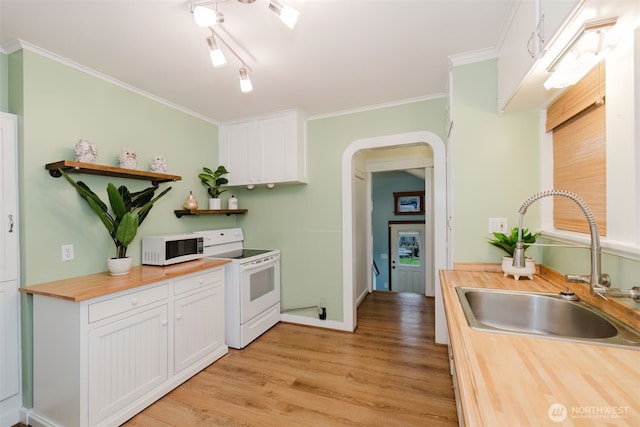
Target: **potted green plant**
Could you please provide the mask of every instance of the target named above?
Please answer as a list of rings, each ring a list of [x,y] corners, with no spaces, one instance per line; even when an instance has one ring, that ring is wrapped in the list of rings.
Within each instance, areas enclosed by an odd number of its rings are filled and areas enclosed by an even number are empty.
[[[229,173],[224,166],[220,165],[215,171],[203,166],[202,171],[198,176],[202,183],[207,188],[207,192],[210,197],[209,200],[209,209],[213,210],[217,210],[221,208],[221,205],[219,197],[221,193],[225,192],[226,190],[221,189],[221,186],[228,183],[228,179],[223,176]]]
[[[525,268],[517,268],[512,266],[514,252],[518,239],[518,227],[514,227],[510,234],[498,232],[493,232],[493,238],[488,240],[489,244],[501,250],[504,254],[501,266],[504,276],[512,275],[517,281],[521,275],[531,278],[535,270],[535,260],[532,258],[525,258]],[[540,233],[530,233],[528,229],[522,229],[523,252],[530,246],[535,242]]]
[[[106,228],[116,247],[116,256],[108,259],[109,270],[111,275],[121,275],[129,273],[132,263],[132,259],[126,255],[128,246],[133,242],[140,226],[148,215],[155,202],[168,193],[172,187],[167,188],[158,195],[154,197],[157,186],[153,186],[141,191],[132,193],[123,185],[117,188],[114,184],[108,182],[107,191],[111,212],[109,212],[108,206],[82,181],[76,182],[61,169],[59,169],[60,173],[77,191],[97,215]]]

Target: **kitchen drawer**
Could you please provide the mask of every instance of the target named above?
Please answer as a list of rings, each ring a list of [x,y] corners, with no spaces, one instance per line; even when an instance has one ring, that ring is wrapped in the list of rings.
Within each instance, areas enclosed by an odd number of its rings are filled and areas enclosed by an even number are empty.
[[[148,289],[132,292],[122,296],[95,303],[89,305],[88,311],[89,323],[94,322],[132,310],[156,302],[161,301],[168,298],[168,284],[164,284],[155,286]]]
[[[218,269],[208,272],[196,275],[176,281],[174,287],[174,295],[178,295],[193,290],[213,284],[217,282],[222,282],[224,273],[222,268],[218,268]]]

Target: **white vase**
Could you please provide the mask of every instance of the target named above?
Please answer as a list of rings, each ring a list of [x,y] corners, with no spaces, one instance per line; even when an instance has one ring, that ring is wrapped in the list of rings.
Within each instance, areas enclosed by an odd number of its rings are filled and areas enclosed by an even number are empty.
[[[221,208],[221,199],[219,198],[209,198],[209,210],[220,210]]]
[[[107,262],[109,274],[113,276],[117,276],[129,274],[132,267],[132,263],[133,261],[131,257],[127,257],[123,258],[108,258]]]
[[[535,272],[535,260],[532,258],[525,258],[525,267],[521,268],[517,268],[512,265],[513,261],[513,257],[504,256],[502,262],[501,267],[505,278],[509,275],[513,276],[515,280],[519,280],[520,277],[528,277],[529,279],[533,279],[533,275]]]

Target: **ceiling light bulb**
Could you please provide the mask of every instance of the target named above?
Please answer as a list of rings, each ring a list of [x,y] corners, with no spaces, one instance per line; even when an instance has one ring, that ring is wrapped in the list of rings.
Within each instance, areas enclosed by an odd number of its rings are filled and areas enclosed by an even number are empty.
[[[224,22],[224,17],[221,13],[217,11],[204,6],[196,6],[193,11],[194,19],[197,25],[201,27],[208,27],[216,25]]]
[[[239,70],[241,91],[244,93],[248,93],[252,91],[253,87],[251,81],[248,76],[246,68],[245,69],[244,67]]]
[[[277,0],[271,0],[269,5],[269,9],[271,9],[281,20],[286,26],[292,29],[296,26],[300,12],[295,9],[287,5],[282,4]]]
[[[209,48],[210,56],[213,66],[217,68],[224,66],[227,62],[227,61],[222,51],[219,47],[215,41],[214,37],[207,37],[207,41]]]

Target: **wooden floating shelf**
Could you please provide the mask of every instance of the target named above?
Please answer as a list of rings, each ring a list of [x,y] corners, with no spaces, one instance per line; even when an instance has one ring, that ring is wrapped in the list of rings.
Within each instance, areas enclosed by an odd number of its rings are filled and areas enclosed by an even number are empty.
[[[228,216],[232,214],[243,214],[247,212],[247,209],[231,209],[233,210],[228,209],[210,210],[188,210],[182,209],[184,210],[174,210],[175,215],[180,219],[183,215],[194,216],[212,214],[225,214]]]
[[[58,168],[70,173],[77,173],[134,179],[152,181],[153,185],[165,182],[182,180],[181,176],[167,174],[133,169],[129,169],[67,160],[63,160],[57,162],[46,164],[45,167],[49,172],[52,177],[60,177],[61,175]]]

